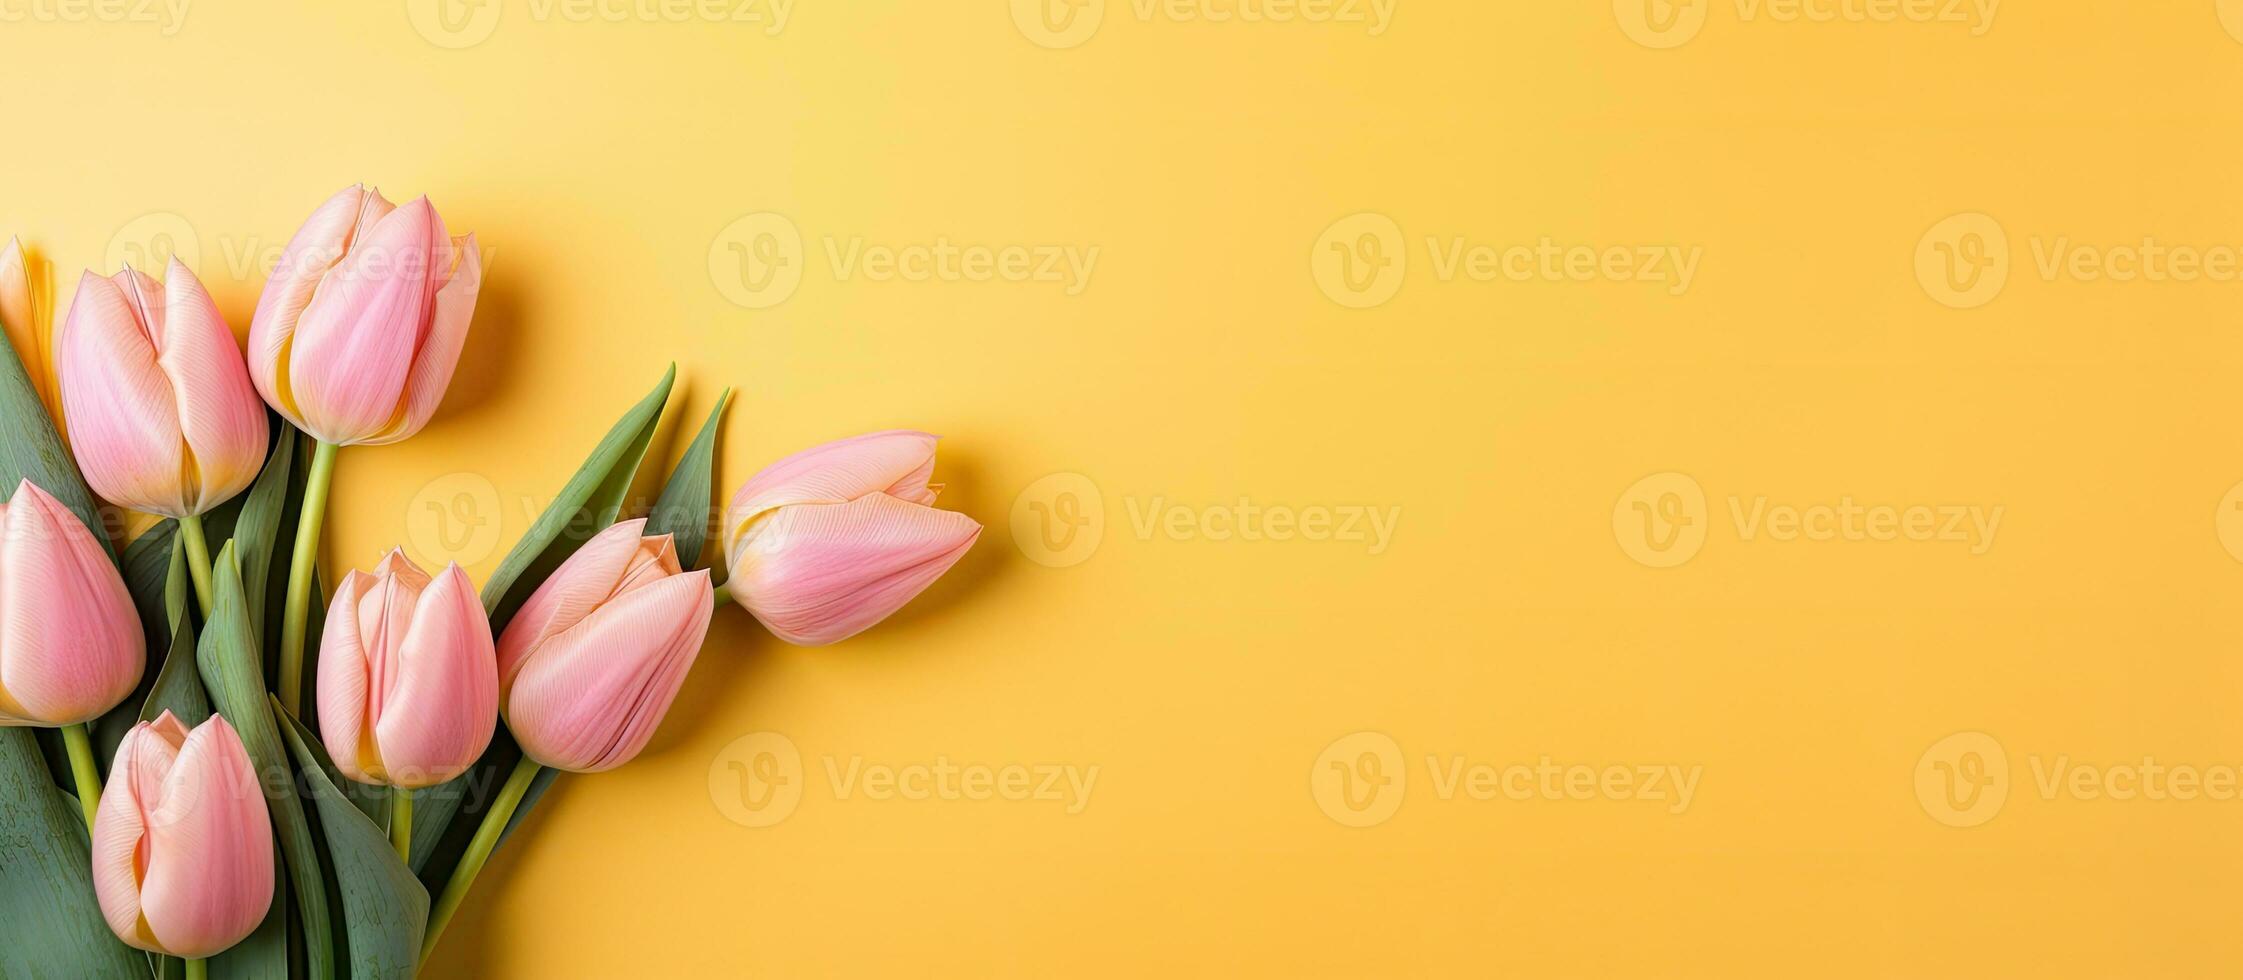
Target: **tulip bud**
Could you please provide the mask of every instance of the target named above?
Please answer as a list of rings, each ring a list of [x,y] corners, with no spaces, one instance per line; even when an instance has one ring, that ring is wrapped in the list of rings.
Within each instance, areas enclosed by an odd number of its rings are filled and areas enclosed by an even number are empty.
[[[58,368],[66,413],[78,423],[68,430],[72,450],[90,487],[105,499],[131,509],[174,517],[202,514],[248,487],[258,474],[267,447],[267,420],[232,334],[194,273],[174,256],[162,284],[130,268],[110,278],[84,274],[60,341]]]
[[[292,238],[260,298],[249,334],[248,367],[258,392],[283,416],[321,441],[337,445],[396,443],[414,434],[429,421],[447,389],[466,337],[481,280],[482,260],[473,235],[454,240],[425,196],[398,208],[371,189],[354,184],[323,203]]]
[[[223,718],[215,715],[191,732],[167,710],[154,721],[138,723],[121,741],[91,832],[92,871],[97,900],[112,931],[129,946],[182,958],[207,958],[236,944],[257,928],[268,912],[274,893],[274,848],[268,807],[249,755],[236,730]]]
[[[340,583],[326,620],[318,664],[317,705],[323,740],[339,772],[353,780],[416,789],[450,780],[470,767],[488,746],[496,725],[498,692],[494,645],[486,613],[464,571],[454,562],[432,580],[400,551],[392,550],[370,575],[354,570]]]
[[[739,489],[726,512],[725,540],[731,575],[725,585],[733,597],[779,638],[800,645],[824,645],[843,640],[883,620],[942,575],[972,546],[982,527],[963,514],[931,508],[940,486],[927,483],[934,464],[936,436],[901,430],[868,434],[811,448],[768,466]]]
[[[145,642],[132,599],[107,551],[71,510],[26,479],[0,508],[0,726],[58,727],[87,722],[107,712],[135,690],[145,666]]]
[[[644,519],[619,523],[594,536],[557,568],[519,610],[499,639],[498,654],[502,710],[525,755],[545,766],[577,772],[605,771],[626,763],[643,749],[676,695],[704,640],[715,605],[707,570],[683,571],[670,535],[643,536]]]

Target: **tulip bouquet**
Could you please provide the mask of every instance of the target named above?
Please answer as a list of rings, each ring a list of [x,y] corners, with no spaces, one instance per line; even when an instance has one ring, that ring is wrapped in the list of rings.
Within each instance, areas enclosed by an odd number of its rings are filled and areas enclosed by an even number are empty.
[[[811,449],[776,462],[743,484],[719,520],[724,582],[700,561],[709,543],[720,401],[644,513],[625,505],[671,393],[675,369],[619,420],[479,589],[456,563],[431,572],[396,549],[333,577],[317,561],[340,450],[409,439],[437,414],[470,329],[484,267],[475,236],[454,237],[425,197],[397,207],[370,188],[350,187],[320,205],[288,244],[255,309],[244,350],[191,269],[174,259],[159,279],[133,268],[82,277],[58,335],[20,248],[0,254],[0,490],[12,489],[0,510],[0,977],[408,977],[417,971],[486,863],[560,772],[605,772],[643,751],[691,669],[719,605],[736,604],[789,644],[832,644],[876,624],[948,570],[979,536],[974,520],[933,507],[934,436],[880,431]]]

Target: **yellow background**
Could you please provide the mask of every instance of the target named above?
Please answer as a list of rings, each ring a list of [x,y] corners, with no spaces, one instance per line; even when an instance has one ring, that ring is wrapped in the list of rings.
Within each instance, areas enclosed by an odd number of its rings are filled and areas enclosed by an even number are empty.
[[[786,451],[865,430],[906,425],[942,433],[943,500],[989,528],[957,570],[884,626],[834,649],[790,649],[727,609],[654,746],[622,771],[564,781],[493,865],[445,941],[431,975],[1050,976],[2201,976],[2233,972],[2243,802],[2088,798],[2036,782],[2046,767],[2243,764],[2235,653],[2243,569],[2220,537],[2243,467],[2237,282],[2087,282],[2038,270],[2036,246],[2243,245],[2235,124],[2243,55],[2215,3],[2004,3],[1982,33],[1967,24],[1804,20],[1700,0],[1698,34],[1664,51],[1630,37],[1627,4],[1398,0],[1391,24],[1182,20],[1110,0],[1081,44],[1046,47],[1003,1],[794,3],[784,30],[628,6],[617,23],[518,0],[452,9],[481,40],[424,29],[433,4],[195,1],[176,28],[7,0],[0,224],[52,257],[62,299],[81,269],[185,233],[219,305],[244,330],[272,255],[321,198],[357,179],[434,202],[490,248],[488,283],[453,391],[433,425],[404,445],[343,454],[326,560],[363,566],[393,542],[485,575],[612,419],[676,359],[685,383],[660,450],[673,460],[723,385],[736,387],[718,477],[728,488]],[[1465,242],[1702,248],[1692,284],[1442,279],[1427,248]],[[842,279],[825,246],[930,244],[1099,248],[1078,296],[1053,283]],[[1537,763],[1703,767],[1689,807],[1624,798],[1442,799],[1428,765]],[[2004,508],[1992,542],[1748,539],[1729,511],[1766,503]],[[1061,765],[1098,776],[1080,813],[1055,800],[845,798],[827,768],[862,764]],[[1393,540],[1189,540],[1146,515],[1236,509],[1395,508]],[[1366,211],[1393,221],[1407,260],[1398,292],[1365,310],[1326,294],[1310,264],[1335,220]],[[2006,232],[2007,284],[1982,307],[1952,309],[1916,271],[1927,228],[1973,212]],[[1703,491],[1703,549],[1672,569],[1632,559],[1630,486],[1671,472]],[[799,287],[760,310],[728,299],[726,227],[769,211],[797,229]],[[1395,747],[1387,820],[1358,828],[1332,796],[1326,746],[1360,731]],[[1918,775],[1950,763],[2006,770],[2006,804],[1961,813]],[[1052,557],[1036,520],[1087,501],[1096,489],[1096,548]],[[801,796],[769,827],[741,804],[759,760]],[[1072,498],[1020,499],[1054,472]],[[1972,731],[1969,761],[1934,745]]]

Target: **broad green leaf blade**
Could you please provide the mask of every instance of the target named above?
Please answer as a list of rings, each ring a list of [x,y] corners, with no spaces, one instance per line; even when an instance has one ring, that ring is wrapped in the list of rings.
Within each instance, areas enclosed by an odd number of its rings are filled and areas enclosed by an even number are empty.
[[[293,463],[297,441],[294,430],[283,420],[269,415],[269,423],[278,427],[279,431],[263,469],[243,500],[240,513],[233,524],[232,537],[236,544],[250,623],[261,630],[258,636],[261,645],[266,635],[262,631],[268,583],[275,557],[282,515],[289,501]]]
[[[185,613],[183,606],[173,620],[173,632],[166,645],[166,654],[147,693],[139,703],[137,721],[151,721],[167,710],[190,728],[200,725],[212,712],[196,663],[196,637],[191,616]],[[173,569],[176,576],[185,578],[183,547],[175,547]]]
[[[1,330],[0,345],[11,356],[0,356],[0,495],[11,494],[20,480],[30,480],[71,509],[106,547],[110,547],[108,530],[95,499],[84,482],[28,376]]]
[[[676,369],[672,364],[654,389],[622,416],[487,581],[481,593],[495,631],[502,631],[508,618],[545,578],[586,540],[613,521],[645,455],[675,381]],[[502,725],[482,759],[467,774],[416,794],[412,867],[439,889],[476,828],[474,819],[454,821],[470,797],[476,806],[466,816],[477,817],[521,755]],[[546,777],[526,795],[515,821],[550,781]]]
[[[217,710],[237,729],[257,771],[264,776],[268,802],[298,907],[311,974],[319,978],[332,975],[335,948],[325,878],[311,826],[290,777],[289,757],[268,702],[258,648],[248,618],[234,542],[228,541],[213,561],[214,600],[212,614],[199,643],[197,662],[205,686]]]
[[[612,522],[647,447],[675,379],[676,369],[672,364],[656,387],[615,424],[568,483],[501,563],[485,585],[481,595],[495,629],[502,629],[504,622],[546,575],[589,537]]]
[[[78,805],[53,787],[28,729],[0,727],[0,977],[66,980],[100,977],[144,977],[149,973],[148,959],[111,935],[94,897],[88,841]]]
[[[314,799],[341,890],[342,916],[348,941],[351,978],[411,977],[416,971],[430,903],[428,892],[397,857],[385,832],[346,799],[335,785],[336,776],[316,737],[289,718],[276,699],[270,704],[274,716],[285,720],[287,738]]]
[[[165,595],[175,567],[184,585],[185,567],[175,521],[167,519],[148,529],[125,548],[121,572],[143,627],[147,663],[135,692],[90,725],[90,734],[97,758],[105,762],[113,757],[122,739],[141,718],[139,711],[156,685],[173,637],[172,621]],[[181,716],[182,720],[194,725],[195,720]]]
[[[720,421],[729,403],[731,391],[726,388],[700,431],[674,470],[648,516],[645,534],[673,534],[677,557],[687,571],[702,567],[700,560],[713,518],[711,507],[715,446]]]

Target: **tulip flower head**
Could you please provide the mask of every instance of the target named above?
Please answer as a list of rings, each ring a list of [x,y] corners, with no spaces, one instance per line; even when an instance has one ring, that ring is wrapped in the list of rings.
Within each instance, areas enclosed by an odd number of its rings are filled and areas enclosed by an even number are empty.
[[[426,425],[446,392],[464,343],[482,279],[482,258],[473,235],[454,240],[425,196],[396,207],[373,189],[354,184],[323,203],[292,238],[262,294],[250,328],[248,362],[256,388],[279,413],[320,441],[337,445],[396,443]]]
[[[246,748],[232,725],[216,715],[191,731],[167,710],[154,721],[137,724],[120,743],[90,836],[95,894],[109,927],[125,943],[141,950],[187,958],[204,958],[231,947],[254,931],[267,915],[274,893],[274,848],[268,807]]]
[[[267,419],[232,334],[195,274],[174,256],[162,284],[131,268],[107,278],[84,274],[60,340],[57,365],[65,413],[77,423],[69,428],[70,445],[89,485],[103,498],[131,509],[174,517],[202,514],[248,487],[258,474],[267,447]]]
[[[145,640],[130,595],[107,551],[69,508],[26,479],[0,508],[0,726],[58,727],[86,722],[101,716],[135,690],[145,666]]]
[[[868,434],[815,447],[771,464],[740,488],[726,512],[725,545],[731,572],[726,587],[737,601],[782,640],[801,645],[823,645],[843,640],[885,619],[947,571],[972,546],[982,527],[966,515],[932,508],[939,486],[928,484],[934,463],[936,436],[901,430]]]
[[[487,615],[465,573],[455,562],[432,579],[400,551],[392,550],[370,574],[354,570],[340,583],[326,620],[317,675],[318,718],[324,742],[339,772],[353,780],[416,789],[447,781],[467,770],[485,750],[496,728],[498,696],[495,650]]]
[[[603,771],[622,765],[642,751],[679,690],[704,640],[715,606],[707,569],[684,572],[670,535],[643,536],[644,519],[619,523],[594,536],[558,567],[518,611],[498,641],[502,710],[525,755],[545,766],[579,772]]]

